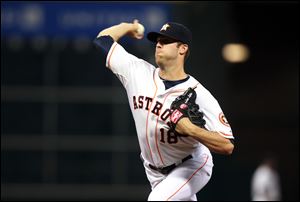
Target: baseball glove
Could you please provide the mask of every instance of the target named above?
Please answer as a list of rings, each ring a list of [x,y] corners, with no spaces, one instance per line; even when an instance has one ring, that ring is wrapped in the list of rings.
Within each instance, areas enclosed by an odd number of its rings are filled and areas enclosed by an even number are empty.
[[[192,123],[202,128],[205,128],[206,121],[203,118],[203,112],[199,111],[199,105],[195,103],[196,98],[197,94],[193,88],[188,88],[184,93],[176,98],[172,103],[170,108],[172,111],[172,113],[170,117],[171,123],[171,130],[175,132],[175,129],[177,124],[179,120],[185,117],[188,117]]]

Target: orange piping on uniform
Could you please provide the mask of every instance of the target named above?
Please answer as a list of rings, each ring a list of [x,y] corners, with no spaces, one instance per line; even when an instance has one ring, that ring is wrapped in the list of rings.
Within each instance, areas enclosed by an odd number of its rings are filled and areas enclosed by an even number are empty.
[[[197,86],[201,83],[197,83],[193,88],[193,89],[197,88]]]
[[[113,51],[114,51],[117,44],[116,42],[114,45],[114,47],[113,47],[108,59],[108,67],[110,70],[110,61]]]
[[[154,99],[156,96],[157,90],[157,88],[158,90],[157,85],[155,81],[155,77],[154,77],[156,69],[155,69],[153,74],[153,78],[155,85],[156,88],[155,93],[153,97],[152,101],[148,110],[148,112],[146,122],[146,136],[147,144],[149,148],[150,152],[150,156],[152,160],[152,163],[155,164],[153,160],[151,148],[149,144],[148,135],[148,122],[150,111],[152,107],[153,101],[154,103]]]
[[[226,134],[222,132],[218,131],[216,132],[218,132],[225,136],[232,137],[234,136],[230,134]]]
[[[157,139],[158,141],[157,135],[158,137],[157,133],[158,121],[160,116],[157,117],[155,132],[156,146],[156,147],[159,154],[160,159],[163,165],[165,165],[164,161],[163,160],[159,149]],[[168,93],[165,98],[162,104],[162,106],[163,106],[167,98],[170,94],[180,92],[184,92],[184,90],[176,90],[178,91],[173,91]]]
[[[166,201],[170,200],[170,198],[172,198],[176,193],[180,191],[180,189],[182,189],[192,178],[202,167],[203,169],[203,166],[207,163],[208,159],[208,156],[207,156],[205,161],[204,164],[199,167],[190,177],[177,191],[168,198],[167,199]]]

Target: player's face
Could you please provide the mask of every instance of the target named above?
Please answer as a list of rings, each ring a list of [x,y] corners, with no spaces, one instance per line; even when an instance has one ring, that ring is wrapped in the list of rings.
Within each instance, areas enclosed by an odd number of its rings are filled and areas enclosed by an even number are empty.
[[[178,56],[178,45],[177,41],[171,38],[165,37],[161,36],[163,37],[158,37],[157,40],[155,55],[156,62],[159,66],[166,63],[167,61],[176,59]]]

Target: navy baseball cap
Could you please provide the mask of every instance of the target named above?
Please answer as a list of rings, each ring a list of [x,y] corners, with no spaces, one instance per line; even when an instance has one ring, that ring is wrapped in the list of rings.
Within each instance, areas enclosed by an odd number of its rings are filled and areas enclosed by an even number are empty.
[[[190,47],[192,42],[192,34],[190,30],[188,28],[181,24],[173,22],[169,22],[165,24],[164,24],[159,32],[149,32],[147,35],[148,40],[149,40],[156,43],[159,36],[165,36],[174,39],[174,40],[182,42],[186,44]]]

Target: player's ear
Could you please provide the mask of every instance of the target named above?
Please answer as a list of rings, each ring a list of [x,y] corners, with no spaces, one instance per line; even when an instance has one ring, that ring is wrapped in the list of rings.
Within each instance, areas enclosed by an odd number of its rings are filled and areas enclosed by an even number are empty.
[[[180,55],[184,55],[188,50],[188,45],[186,44],[180,44],[179,49],[179,53]]]

